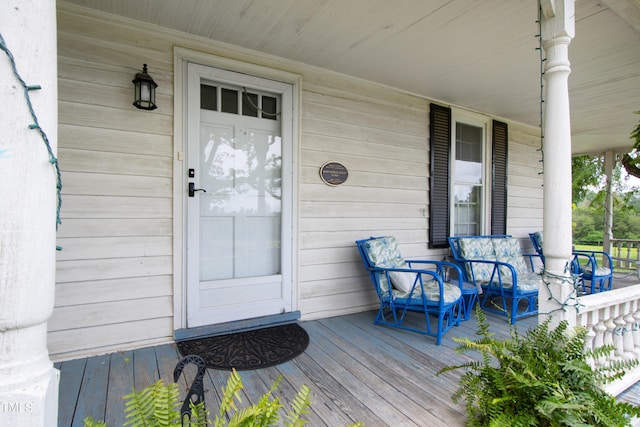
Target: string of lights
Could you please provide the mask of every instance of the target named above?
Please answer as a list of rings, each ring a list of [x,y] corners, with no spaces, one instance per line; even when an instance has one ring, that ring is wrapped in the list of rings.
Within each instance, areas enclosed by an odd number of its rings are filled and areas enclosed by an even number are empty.
[[[15,59],[12,53],[9,49],[1,33],[0,34],[0,49],[5,53],[9,60],[14,76],[18,80],[24,91],[25,98],[33,123],[29,124],[29,128],[37,131],[45,144],[49,157],[49,162],[53,165],[56,175],[57,200],[56,213],[56,230],[61,222],[60,214],[62,203],[62,182],[60,169],[57,158],[54,153],[47,135],[40,125],[31,100],[30,92],[34,90],[42,90],[41,86],[37,85],[28,85],[21,76],[18,71]]]
[[[540,69],[539,73],[540,77],[539,112],[540,142],[539,151],[541,155],[540,161],[542,169],[539,173],[539,175],[544,174],[544,101],[544,92],[545,88],[544,83],[544,64],[546,59],[542,45],[542,6],[538,3],[538,18],[536,22],[538,25],[538,32],[536,35],[539,44],[536,49],[539,53],[540,61],[539,59]]]

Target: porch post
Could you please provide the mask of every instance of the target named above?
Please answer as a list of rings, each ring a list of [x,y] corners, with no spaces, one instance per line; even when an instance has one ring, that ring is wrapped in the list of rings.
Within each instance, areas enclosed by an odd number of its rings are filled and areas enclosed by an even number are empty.
[[[614,238],[612,229],[613,225],[613,172],[615,161],[615,153],[612,151],[606,151],[604,158],[604,168],[606,179],[606,197],[605,204],[604,223],[603,250],[606,252],[611,253],[612,245],[612,239]],[[602,263],[608,263],[608,259],[604,259]],[[611,267],[605,264],[604,264],[604,266]]]
[[[1,0],[0,5],[0,130],[0,279],[0,426],[56,426],[57,422],[59,372],[54,369],[47,350],[47,321],[53,310],[55,277],[56,175],[46,145],[30,111],[26,96],[27,92],[40,128],[45,132],[54,154],[57,142],[57,61],[56,38],[56,0]]]
[[[568,47],[574,35],[574,0],[541,0],[542,45],[546,59],[544,69],[545,86],[546,90],[543,121],[544,141],[544,205],[543,216],[545,267],[544,281],[547,285],[541,287],[539,295],[539,321],[545,320],[547,316],[552,315],[552,325],[556,325],[562,320],[567,320],[571,325],[575,324],[574,289],[569,269],[572,246],[571,136],[568,79],[571,70],[568,55]]]

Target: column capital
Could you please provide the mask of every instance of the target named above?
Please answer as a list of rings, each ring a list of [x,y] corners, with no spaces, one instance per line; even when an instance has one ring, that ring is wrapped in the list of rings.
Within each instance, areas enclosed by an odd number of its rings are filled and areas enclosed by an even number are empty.
[[[575,0],[540,0],[542,28],[542,41],[549,41],[561,37],[567,37],[571,39],[575,37]]]

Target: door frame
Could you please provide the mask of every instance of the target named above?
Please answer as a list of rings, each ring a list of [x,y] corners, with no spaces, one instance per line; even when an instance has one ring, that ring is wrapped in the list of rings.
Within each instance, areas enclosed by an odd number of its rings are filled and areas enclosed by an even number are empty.
[[[292,193],[287,206],[283,205],[283,216],[287,212],[291,218],[291,272],[292,310],[298,310],[299,293],[297,288],[298,266],[298,200],[299,150],[301,113],[300,109],[301,75],[253,64],[179,47],[174,47],[174,149],[173,172],[173,309],[173,331],[187,328],[186,299],[187,295],[186,272],[186,246],[187,232],[186,199],[184,195],[187,190],[187,182],[185,168],[187,122],[186,111],[187,81],[186,66],[190,62],[286,83],[292,85],[292,105],[291,166]]]

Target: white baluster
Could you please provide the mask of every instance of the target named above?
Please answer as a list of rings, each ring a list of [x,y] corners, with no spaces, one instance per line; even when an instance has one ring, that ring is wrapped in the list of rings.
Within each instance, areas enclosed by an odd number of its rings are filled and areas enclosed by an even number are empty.
[[[619,358],[625,358],[624,337],[626,333],[626,323],[621,312],[613,321],[615,325],[614,334],[613,336],[615,349],[615,355]]]
[[[612,312],[616,307],[609,306],[604,308],[604,325],[606,329],[604,333],[604,346],[613,346],[615,349],[615,341],[614,341],[616,325],[614,322],[614,315]],[[615,352],[613,354],[609,353],[605,360],[604,364],[608,364],[609,361],[619,359]]]
[[[632,329],[632,333],[634,345],[634,352],[640,355],[640,306],[636,300],[636,310],[632,313],[634,321]]]
[[[595,336],[593,342],[593,348],[595,349],[604,346],[605,340],[605,335],[606,327],[603,319],[598,319],[598,321],[593,328],[595,332]],[[600,357],[595,360],[596,364],[601,365],[605,362],[604,358]]]
[[[624,316],[625,326],[624,341],[624,345],[625,357],[630,359],[636,357],[636,351],[634,343],[633,331],[635,320],[633,316],[633,312],[631,311]]]
[[[598,320],[596,316],[592,315],[595,313],[591,312],[589,317],[591,320],[584,326],[587,331],[584,340],[584,350],[587,355],[595,348],[594,344],[596,336],[595,326]],[[586,361],[590,366],[595,367],[596,365],[596,360],[592,357],[587,357]],[[587,321],[586,315],[581,320]]]

